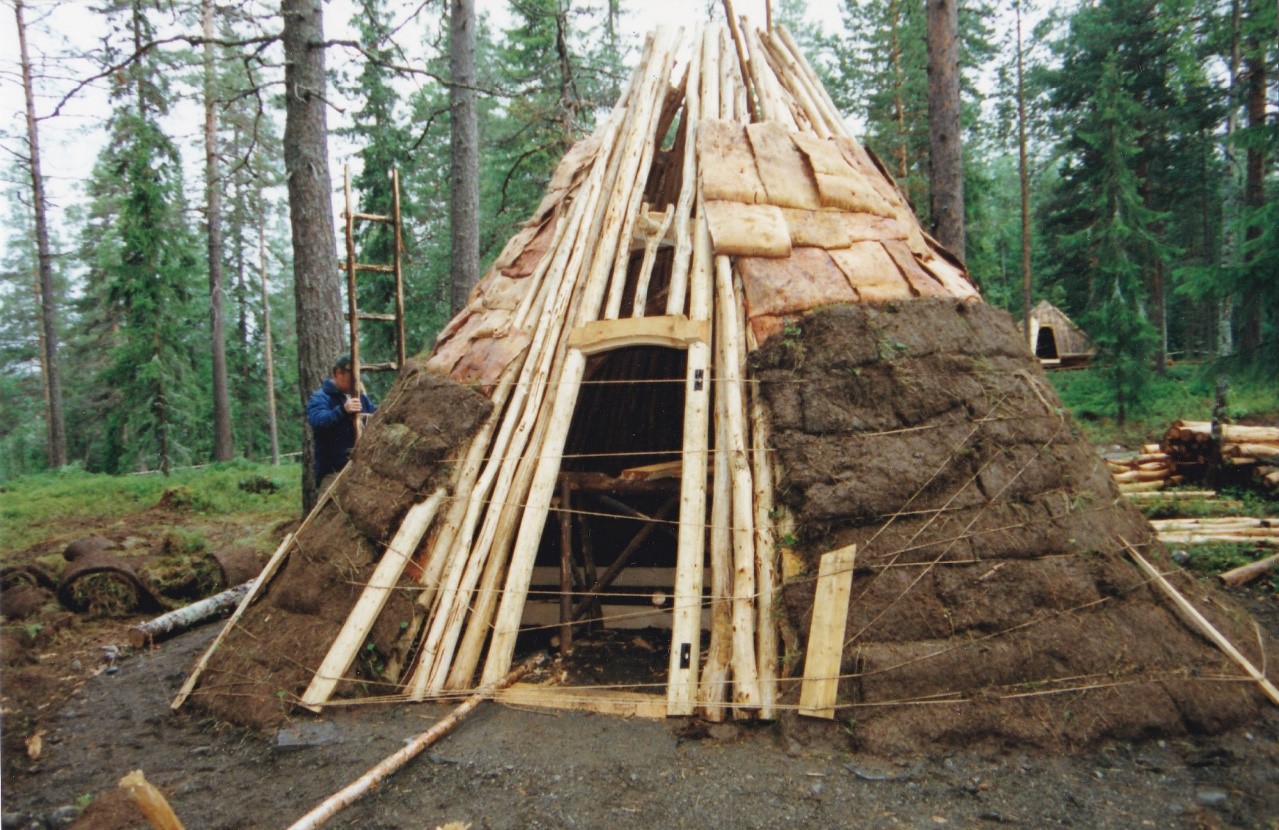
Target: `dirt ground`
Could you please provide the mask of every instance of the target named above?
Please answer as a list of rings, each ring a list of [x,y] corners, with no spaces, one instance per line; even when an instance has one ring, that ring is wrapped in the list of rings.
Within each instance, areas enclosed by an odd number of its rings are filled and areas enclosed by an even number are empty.
[[[867,827],[1279,827],[1279,708],[1249,727],[1216,737],[1105,744],[1087,752],[1063,755],[1017,750],[954,751],[913,757],[877,757],[849,752],[837,726],[819,730],[789,719],[775,725],[713,725],[540,711],[485,704],[451,734],[386,782],[380,790],[337,816],[329,827],[430,828],[455,820],[477,828],[862,826]],[[4,828],[61,827],[94,797],[76,828],[146,827],[114,789],[119,778],[139,768],[167,794],[179,817],[192,829],[285,827],[450,711],[443,705],[368,706],[291,719],[279,732],[253,734],[221,727],[188,712],[172,713],[167,704],[217,627],[212,625],[145,652],[121,656],[111,674],[68,653],[49,660],[48,670],[72,678],[92,675],[55,713],[46,717],[39,760],[8,757],[3,789]],[[1248,599],[1273,636],[1278,618],[1273,597]]]

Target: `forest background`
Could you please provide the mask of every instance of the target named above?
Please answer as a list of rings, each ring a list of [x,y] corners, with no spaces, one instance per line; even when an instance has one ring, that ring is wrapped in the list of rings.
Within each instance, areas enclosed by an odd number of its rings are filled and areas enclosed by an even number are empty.
[[[26,60],[14,48],[0,63],[6,109],[0,166],[0,394],[9,416],[0,421],[0,480],[64,465],[107,474],[162,469],[229,457],[221,423],[236,455],[265,459],[299,450],[303,439],[295,291],[282,146],[285,108],[279,6],[255,2],[219,5],[209,0],[112,0],[58,3],[5,0],[5,43],[25,37]],[[1122,422],[1167,400],[1167,377],[1207,398],[1215,378],[1227,375],[1262,407],[1274,407],[1279,311],[1279,3],[1274,0],[1103,0],[1050,4],[1032,0],[965,0],[959,3],[966,262],[987,300],[1021,316],[1026,305],[1046,298],[1077,319],[1100,346],[1095,370],[1066,383],[1094,416]],[[407,337],[410,354],[428,350],[452,309],[449,13],[439,0],[328,3],[328,117],[336,198],[347,160],[359,211],[390,212],[390,168],[399,170],[403,214]],[[655,10],[636,16],[623,0],[510,0],[481,15],[475,28],[479,179],[478,232],[481,270],[537,204],[554,164],[614,102]],[[929,228],[930,177],[925,0],[781,1],[772,13],[794,33],[860,137],[884,162]],[[32,87],[35,123],[45,134],[76,131],[40,160],[21,110],[24,69]],[[388,262],[392,242],[382,226],[362,226],[357,242],[360,262]],[[389,311],[391,289],[383,275],[361,277],[359,306]],[[44,280],[35,217],[37,181],[52,195]],[[393,353],[389,330],[369,323],[360,349],[371,360]],[[723,14],[700,1],[680,11],[693,19]],[[63,422],[62,455],[52,452],[52,423]]]

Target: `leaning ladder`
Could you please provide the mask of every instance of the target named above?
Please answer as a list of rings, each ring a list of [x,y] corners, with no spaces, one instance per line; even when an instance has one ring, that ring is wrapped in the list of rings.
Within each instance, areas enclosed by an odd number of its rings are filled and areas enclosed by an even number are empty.
[[[362,391],[361,372],[397,371],[405,362],[404,298],[401,260],[402,238],[398,170],[391,169],[392,189],[392,211],[390,215],[363,213],[353,209],[350,169],[348,164],[344,167],[345,223],[346,258],[344,267],[347,279],[349,339],[352,375],[356,392]],[[390,225],[394,233],[393,258],[390,264],[357,263],[354,236],[356,221],[380,223]],[[395,286],[395,309],[393,313],[362,312],[357,307],[356,277],[361,272],[393,274]],[[394,322],[396,338],[396,360],[362,365],[359,346],[359,321]],[[361,419],[356,419],[357,436],[361,430]]]

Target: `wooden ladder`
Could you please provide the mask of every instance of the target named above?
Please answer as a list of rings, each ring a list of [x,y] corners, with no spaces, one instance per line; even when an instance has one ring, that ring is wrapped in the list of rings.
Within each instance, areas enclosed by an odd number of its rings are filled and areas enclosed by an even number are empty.
[[[347,164],[344,168],[345,223],[346,260],[344,264],[347,280],[348,304],[349,348],[354,388],[362,392],[361,372],[398,371],[405,362],[404,298],[402,272],[402,237],[398,170],[391,169],[393,191],[391,215],[363,213],[353,209],[350,169]],[[356,221],[380,223],[392,226],[394,234],[393,256],[391,264],[357,263],[354,236]],[[393,274],[395,284],[395,309],[393,313],[361,312],[357,306],[356,277],[361,272]],[[396,360],[362,365],[359,344],[359,321],[394,322],[396,337]],[[362,427],[357,419],[357,435]]]

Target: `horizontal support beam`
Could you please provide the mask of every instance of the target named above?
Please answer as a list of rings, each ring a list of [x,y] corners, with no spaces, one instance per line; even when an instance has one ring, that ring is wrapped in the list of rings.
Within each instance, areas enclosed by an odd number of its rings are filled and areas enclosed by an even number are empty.
[[[396,362],[386,362],[380,363],[361,364],[360,367],[361,372],[371,372],[398,371],[399,367]]]
[[[398,320],[397,315],[393,313],[358,312],[357,317],[361,320],[377,321],[394,322]]]
[[[616,349],[633,346],[656,346],[685,349],[693,342],[709,343],[710,333],[709,321],[692,321],[681,315],[675,316],[663,316],[593,321],[580,326],[570,333],[569,346],[589,356]]]

